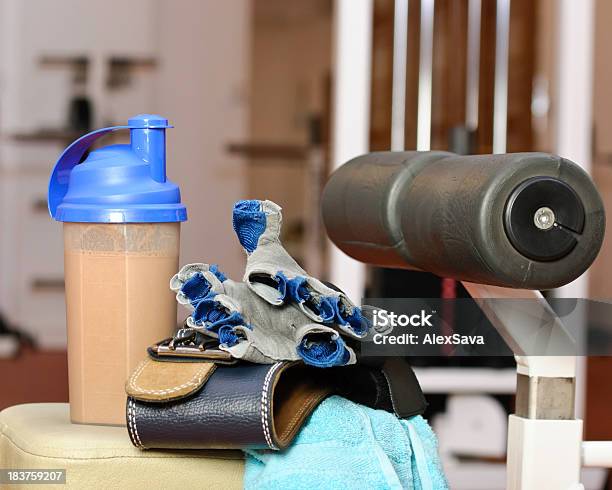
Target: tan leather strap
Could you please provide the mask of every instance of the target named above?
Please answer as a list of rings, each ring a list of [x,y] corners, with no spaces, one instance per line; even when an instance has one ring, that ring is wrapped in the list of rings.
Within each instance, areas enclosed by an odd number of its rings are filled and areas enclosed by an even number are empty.
[[[184,398],[198,390],[204,385],[217,366],[213,363],[207,362],[162,362],[147,358],[140,363],[126,382],[126,393],[135,399],[143,401],[161,402]]]

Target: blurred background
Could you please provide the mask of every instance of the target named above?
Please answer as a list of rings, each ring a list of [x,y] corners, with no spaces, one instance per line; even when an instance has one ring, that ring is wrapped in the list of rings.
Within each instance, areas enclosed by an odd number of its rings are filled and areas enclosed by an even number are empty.
[[[231,208],[236,199],[272,199],[284,209],[283,239],[290,252],[311,274],[329,279],[332,258],[318,215],[318,199],[326,177],[334,165],[334,121],[338,90],[336,67],[342,62],[337,46],[338,0],[53,0],[0,0],[0,392],[0,409],[19,403],[68,400],[67,379],[62,230],[47,214],[46,192],[49,173],[62,149],[80,135],[98,127],[122,124],[133,114],[147,112],[165,115],[176,128],[168,132],[168,174],[179,185],[190,215],[181,232],[181,262],[217,262],[232,278],[241,278],[245,259],[231,228]],[[566,0],[409,0],[407,20],[407,67],[405,73],[405,147],[417,148],[421,39],[424,5],[433,6],[431,149],[491,153],[494,149],[496,67],[499,29],[508,27],[506,152],[541,151],[563,154],[582,129],[561,109],[575,98],[586,101],[586,155],[581,163],[591,172],[612,216],[612,64],[610,60],[612,2],[605,0],[577,0],[591,20],[586,29],[570,32],[560,19]],[[419,359],[417,372],[431,405],[429,416],[437,433],[452,488],[503,488],[507,415],[512,409],[515,378],[513,359],[444,362]],[[372,1],[371,52],[362,52],[369,61],[368,144],[372,150],[387,150],[391,147],[394,26],[394,0]],[[612,395],[608,375],[612,370],[612,358],[589,358],[583,361],[580,415],[586,419],[586,440],[612,439]],[[367,269],[361,296],[430,297],[465,294],[461,287],[424,274]],[[612,283],[612,244],[607,240],[596,263],[569,296],[609,299]],[[588,488],[609,488],[604,470],[593,470],[583,477]],[[565,84],[566,77],[587,66],[583,85]],[[573,41],[588,48],[586,61],[581,50],[572,51]],[[507,7],[507,24],[500,23],[499,6]],[[475,61],[469,40],[476,39],[480,49]],[[474,4],[479,7],[478,24],[474,20]],[[612,321],[590,317],[590,323]]]

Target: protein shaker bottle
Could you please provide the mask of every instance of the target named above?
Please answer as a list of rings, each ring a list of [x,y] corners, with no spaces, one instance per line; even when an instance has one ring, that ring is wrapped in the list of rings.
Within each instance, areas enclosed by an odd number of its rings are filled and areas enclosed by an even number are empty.
[[[172,334],[176,327],[176,302],[168,286],[170,278],[178,270],[180,222],[187,220],[186,207],[182,205],[178,186],[166,179],[165,130],[170,127],[166,119],[156,115],[142,114],[129,120],[128,125],[101,129],[85,135],[68,146],[56,163],[50,179],[48,198],[49,212],[54,219],[64,223],[65,275],[67,318],[70,410],[72,422],[121,425],[125,423],[125,380],[146,354],[146,347]],[[113,145],[94,150],[80,163],[90,146],[99,138],[111,132],[124,129],[130,129],[130,145]]]

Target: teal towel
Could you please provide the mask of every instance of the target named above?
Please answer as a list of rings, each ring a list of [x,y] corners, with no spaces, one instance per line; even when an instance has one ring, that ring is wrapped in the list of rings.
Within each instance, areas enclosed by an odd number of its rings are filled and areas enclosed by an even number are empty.
[[[371,409],[337,396],[332,396],[321,403],[306,422],[291,446],[286,450],[279,452],[256,450],[246,451],[245,488],[249,489],[385,489],[442,490],[448,489],[437,452],[437,439],[427,422],[420,415],[404,421],[389,412]]]

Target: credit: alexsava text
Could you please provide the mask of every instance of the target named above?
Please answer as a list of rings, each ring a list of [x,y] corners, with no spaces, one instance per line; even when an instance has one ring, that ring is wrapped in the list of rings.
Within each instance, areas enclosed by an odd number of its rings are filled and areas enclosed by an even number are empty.
[[[372,320],[375,331],[383,331],[386,333],[376,333],[373,337],[373,342],[377,345],[441,345],[445,344],[458,345],[485,345],[484,338],[482,335],[463,335],[456,333],[448,335],[442,335],[434,333],[405,333],[394,335],[392,333],[394,327],[434,327],[433,319],[436,315],[435,311],[427,312],[423,310],[416,314],[398,314],[381,309],[374,311]]]

